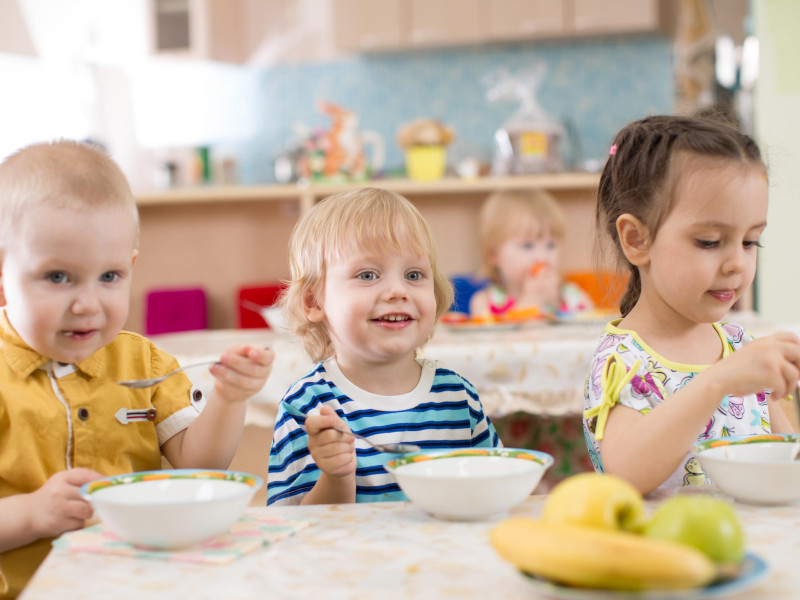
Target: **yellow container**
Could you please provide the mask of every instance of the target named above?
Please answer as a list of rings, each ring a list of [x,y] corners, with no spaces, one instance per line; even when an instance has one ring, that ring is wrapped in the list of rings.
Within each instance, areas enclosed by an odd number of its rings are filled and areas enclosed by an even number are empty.
[[[417,180],[434,180],[442,178],[444,176],[446,165],[446,146],[412,146],[406,150],[405,156],[406,160],[406,167],[409,178]]]

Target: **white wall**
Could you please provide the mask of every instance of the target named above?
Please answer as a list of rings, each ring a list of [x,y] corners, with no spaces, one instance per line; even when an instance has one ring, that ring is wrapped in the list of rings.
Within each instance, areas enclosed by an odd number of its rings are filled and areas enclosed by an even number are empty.
[[[767,229],[762,239],[765,248],[761,250],[757,290],[760,313],[768,319],[783,322],[800,322],[800,79],[796,58],[800,55],[800,37],[796,28],[800,20],[800,3],[795,0],[753,0],[756,36],[760,39],[760,72],[756,86],[755,117],[756,134],[768,159],[770,175],[770,204]]]

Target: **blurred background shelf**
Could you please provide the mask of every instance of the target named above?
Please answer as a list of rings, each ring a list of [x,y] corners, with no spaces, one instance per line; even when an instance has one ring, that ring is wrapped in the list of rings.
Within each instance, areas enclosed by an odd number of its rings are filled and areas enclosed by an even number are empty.
[[[288,278],[287,245],[297,218],[316,202],[331,194],[361,186],[376,186],[392,190],[409,198],[429,221],[437,241],[442,268],[448,276],[474,272],[478,266],[478,215],[481,202],[492,192],[499,189],[540,187],[551,191],[560,202],[569,223],[563,258],[564,268],[572,270],[592,268],[592,216],[599,175],[590,173],[560,173],[556,174],[505,177],[491,177],[468,180],[450,178],[429,182],[400,179],[379,179],[355,183],[316,183],[306,186],[282,185],[199,186],[144,193],[137,196],[141,221],[141,253],[133,282],[131,309],[126,329],[143,332],[143,303],[148,290],[176,287],[204,287],[208,298],[208,326],[212,329],[236,327],[236,290],[243,285]]]

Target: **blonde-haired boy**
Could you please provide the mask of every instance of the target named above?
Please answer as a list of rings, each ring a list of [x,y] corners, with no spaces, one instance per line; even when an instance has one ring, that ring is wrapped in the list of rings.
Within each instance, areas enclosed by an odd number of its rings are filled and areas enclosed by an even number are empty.
[[[117,385],[116,381],[158,376],[179,367],[175,359],[138,334],[121,331],[128,314],[132,270],[138,254],[139,228],[135,199],[121,170],[105,153],[89,145],[66,141],[27,146],[0,163],[0,297],[5,305],[0,314],[0,576],[2,597],[16,596],[48,552],[52,537],[82,526],[93,510],[79,495],[79,486],[101,476],[161,468],[161,453],[176,467],[226,468],[234,454],[244,422],[245,400],[263,386],[271,368],[272,351],[246,347],[229,348],[211,370],[216,379],[214,390],[206,400],[182,373],[154,387],[134,390]]]
[[[499,445],[499,441],[472,385],[460,376],[430,360],[417,359],[417,351],[428,341],[440,316],[448,310],[453,298],[451,285],[438,266],[435,243],[427,223],[410,201],[392,192],[375,188],[362,188],[325,198],[300,220],[290,242],[291,281],[282,300],[290,325],[318,365],[289,389],[283,399],[290,411],[280,407],[270,454],[268,504],[356,502],[405,499],[393,477],[382,468],[387,458],[365,444],[332,428],[347,428],[381,443],[408,442],[429,450]]]

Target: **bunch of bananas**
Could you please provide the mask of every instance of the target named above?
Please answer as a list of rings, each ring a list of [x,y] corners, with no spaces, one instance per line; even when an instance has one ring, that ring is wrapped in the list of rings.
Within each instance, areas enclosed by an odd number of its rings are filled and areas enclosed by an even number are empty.
[[[720,565],[702,548],[660,535],[649,535],[643,500],[636,489],[623,480],[607,475],[588,473],[571,477],[553,489],[540,519],[517,517],[502,521],[491,531],[491,541],[498,553],[522,571],[564,585],[586,588],[621,590],[667,590],[700,587],[712,583],[720,575]]]

